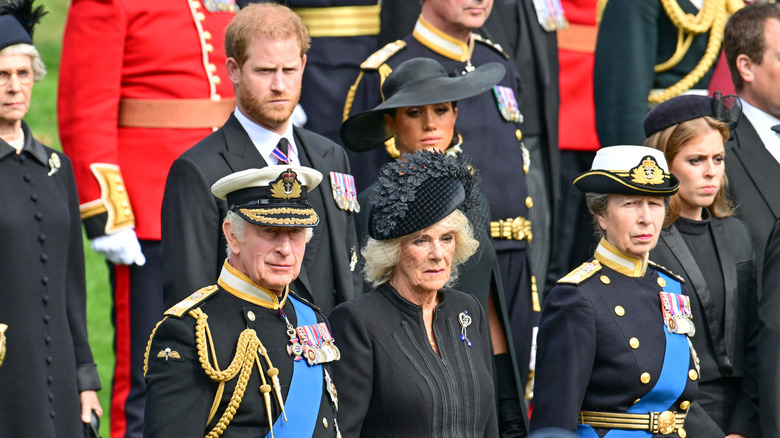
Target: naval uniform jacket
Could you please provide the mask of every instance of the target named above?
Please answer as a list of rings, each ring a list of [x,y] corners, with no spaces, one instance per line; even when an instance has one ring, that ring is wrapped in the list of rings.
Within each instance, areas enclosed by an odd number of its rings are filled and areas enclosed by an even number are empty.
[[[338,306],[330,315],[333,334],[342,352],[342,359],[333,364],[339,391],[339,425],[344,437],[382,438],[387,437],[449,437],[498,437],[492,373],[492,357],[488,318],[475,297],[451,289],[441,290],[433,318],[433,332],[441,355],[436,354],[429,343],[421,308],[400,296],[389,284],[385,283],[373,291]],[[472,322],[464,330],[471,347],[461,340],[462,331],[458,316],[466,311]]]
[[[314,421],[312,437],[335,437],[336,410],[328,393],[325,378],[301,394],[310,404],[299,416],[292,413],[301,406],[292,406],[288,397],[293,374],[294,361],[287,351],[288,342],[287,325],[280,312],[280,307],[293,327],[298,327],[298,315],[290,297],[285,295],[280,299],[272,292],[265,291],[226,262],[217,284],[202,289],[169,310],[153,332],[147,349],[146,370],[146,399],[144,437],[202,437],[212,430],[229,407],[239,376],[234,377],[226,382],[220,395],[218,407],[212,408],[220,384],[208,376],[203,367],[196,338],[196,319],[190,311],[200,309],[207,317],[208,332],[216,352],[216,360],[211,352],[211,342],[207,340],[203,345],[208,351],[209,364],[215,369],[226,371],[237,354],[237,344],[242,332],[247,329],[254,330],[270,359],[272,365],[279,370],[278,376],[289,423],[296,424],[305,418]],[[270,431],[266,406],[259,388],[264,383],[259,375],[258,364],[254,363],[241,400],[221,437],[264,437]],[[275,391],[271,390],[271,419],[276,422],[281,413]],[[327,321],[316,307],[298,299],[300,305],[311,307],[318,323]],[[266,373],[270,366],[263,356],[259,356],[262,372]],[[314,366],[333,376],[329,363]],[[275,423],[274,431],[278,437],[281,429]],[[295,365],[309,367],[305,360]],[[213,418],[206,423],[213,408]],[[271,379],[265,373],[269,386]]]
[[[33,138],[28,126],[22,121],[25,143],[19,155],[14,148],[0,139],[0,205],[4,205],[0,220],[0,239],[3,249],[0,253],[0,323],[7,324],[7,349],[4,363],[0,368],[0,437],[83,437],[79,391],[100,389],[100,384],[87,337],[86,314],[86,293],[82,236],[77,193],[70,160],[63,154],[43,145]]]
[[[163,231],[162,250],[164,290],[166,304],[175,303],[184,298],[187,290],[191,292],[214,282],[225,259],[226,242],[221,225],[228,208],[226,201],[213,197],[210,188],[220,178],[241,170],[266,167],[266,163],[235,116],[231,115],[225,125],[183,154],[172,165],[166,184],[162,215]],[[337,304],[355,296],[361,282],[353,268],[357,260],[357,243],[352,213],[338,208],[330,187],[330,171],[349,174],[349,164],[343,148],[319,135],[303,129],[294,128],[295,141],[300,153],[301,165],[316,169],[323,174],[323,181],[309,193],[309,199],[321,220],[308,244],[300,275],[294,284],[296,293],[313,302],[327,313]]]
[[[689,50],[678,64],[666,72],[654,73],[654,66],[668,60],[674,54],[677,43],[678,29],[674,26],[661,5],[661,0],[608,0],[598,30],[594,72],[594,89],[596,124],[599,139],[602,146],[625,144],[642,144],[645,139],[643,124],[644,118],[650,108],[647,100],[651,89],[664,89],[676,83],[695,68],[705,51],[709,37],[709,32],[695,36]],[[699,10],[688,0],[675,0],[684,12],[696,15]],[[706,90],[713,72],[712,66],[693,88]]]
[[[725,291],[725,302],[715,304],[705,278],[714,273],[702,272],[680,233],[674,225],[662,231],[657,245],[649,254],[653,261],[680,275],[685,281],[687,295],[691,297],[691,306],[696,333],[691,340],[700,361],[700,382],[706,382],[718,379],[726,379],[739,382],[740,389],[727,431],[720,431],[706,413],[694,402],[686,421],[686,431],[692,436],[710,436],[707,431],[711,433],[738,433],[750,437],[760,436],[758,421],[758,389],[756,379],[757,366],[756,347],[758,323],[757,312],[757,296],[753,250],[748,230],[743,222],[735,218],[720,218],[711,217],[709,226],[722,272]],[[715,307],[721,307],[724,321],[714,320]]]
[[[542,312],[537,342],[536,380],[534,390],[534,408],[531,420],[531,432],[546,427],[559,427],[576,432],[580,411],[598,411],[612,413],[624,413],[657,384],[664,361],[666,344],[664,323],[660,297],[659,267],[624,255],[602,238],[593,258],[562,279],[546,299]],[[657,410],[684,412],[696,396],[698,375],[692,353],[666,359],[684,362],[684,387],[674,403]],[[608,429],[593,428],[602,437]]]

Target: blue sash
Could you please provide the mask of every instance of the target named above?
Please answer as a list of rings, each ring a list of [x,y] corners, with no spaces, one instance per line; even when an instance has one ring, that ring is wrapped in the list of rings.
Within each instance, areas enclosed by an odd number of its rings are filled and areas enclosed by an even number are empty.
[[[683,334],[674,334],[669,332],[663,323],[662,328],[666,338],[666,343],[663,366],[657,383],[649,392],[627,410],[627,413],[638,413],[645,414],[649,412],[662,412],[668,410],[681,395],[687,385],[687,373],[690,360],[690,351],[687,336]],[[603,438],[634,438],[651,437],[652,433],[647,431],[612,429]],[[680,282],[659,271],[658,275],[667,282],[663,292],[681,294]],[[579,424],[577,430],[579,438],[599,438],[594,429],[589,425]]]
[[[312,436],[317,422],[322,395],[323,373],[321,364],[309,366],[306,360],[293,361],[293,375],[285,402],[285,410],[289,421],[284,421],[284,416],[280,415],[273,426],[274,436],[278,438],[296,438]],[[292,303],[296,313],[298,326],[317,324],[317,320],[313,309],[291,296],[287,297]],[[271,438],[270,431],[265,438]]]

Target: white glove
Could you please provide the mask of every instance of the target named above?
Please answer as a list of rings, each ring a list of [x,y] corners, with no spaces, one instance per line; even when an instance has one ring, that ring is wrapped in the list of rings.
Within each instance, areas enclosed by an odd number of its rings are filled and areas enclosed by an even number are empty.
[[[93,250],[101,255],[110,262],[117,265],[129,265],[134,264],[141,266],[145,264],[146,260],[143,254],[138,240],[136,234],[133,229],[126,229],[116,233],[95,238],[91,240],[91,246]]]

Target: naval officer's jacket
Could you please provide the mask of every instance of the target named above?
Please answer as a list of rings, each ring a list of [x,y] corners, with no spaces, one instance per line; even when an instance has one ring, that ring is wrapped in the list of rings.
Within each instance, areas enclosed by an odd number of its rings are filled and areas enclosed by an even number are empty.
[[[698,390],[698,371],[695,354],[685,334],[671,333],[667,327],[660,291],[682,294],[679,278],[657,265],[626,256],[606,241],[602,239],[593,258],[562,279],[549,295],[542,312],[539,330],[534,404],[531,431],[545,427],[562,427],[577,432],[580,437],[616,436],[601,423],[609,422],[622,426],[631,421],[644,426],[646,431],[636,430],[620,437],[685,436],[684,417]],[[623,414],[638,414],[646,419],[643,424],[641,418],[619,419]],[[654,422],[650,425],[650,411]]]
[[[337,396],[329,363],[310,365],[307,356],[319,362],[339,360],[340,355],[331,338],[324,317],[317,308],[290,293],[285,293],[281,299],[261,288],[226,262],[217,284],[200,290],[167,311],[164,319],[158,324],[149,342],[145,366],[147,384],[144,437],[180,436],[185,437],[220,436],[224,437],[269,436],[272,424],[274,437],[340,437],[336,422]],[[301,348],[294,349],[289,329]],[[293,360],[295,350],[301,353],[299,360]],[[278,374],[278,384],[272,377]]]

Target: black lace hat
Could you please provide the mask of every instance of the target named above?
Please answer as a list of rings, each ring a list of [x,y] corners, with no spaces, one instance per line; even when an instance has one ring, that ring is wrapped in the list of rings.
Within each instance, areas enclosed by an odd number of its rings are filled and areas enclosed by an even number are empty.
[[[450,77],[441,63],[429,58],[413,58],[402,63],[386,78],[381,89],[384,101],[372,110],[353,115],[343,123],[340,131],[343,144],[349,149],[356,152],[364,152],[380,146],[393,135],[383,120],[386,110],[456,101],[475,96],[487,91],[500,82],[506,73],[504,66],[496,62],[487,63],[464,75]]]
[[[314,227],[319,223],[319,219],[308,199],[308,192],[317,186],[322,179],[322,174],[316,170],[300,166],[280,165],[282,166],[269,166],[259,169],[248,169],[225,176],[212,185],[211,191],[217,198],[226,200],[230,210],[235,212],[246,221],[257,225],[279,227]]]
[[[661,103],[653,108],[646,116],[644,120],[644,132],[647,137],[666,128],[694,119],[708,116],[728,124],[730,131],[735,128],[740,118],[741,112],[741,105],[737,96],[732,95],[724,96],[719,92],[715,92],[712,98],[699,95],[687,95],[679,96]]]
[[[46,13],[41,5],[33,9],[33,0],[0,0],[0,50],[15,44],[33,44],[32,39],[34,27]]]
[[[585,172],[574,179],[573,183],[581,191],[595,193],[652,196],[671,196],[679,190],[679,180],[672,174],[668,172],[667,162],[662,151],[657,149],[644,146],[621,145],[605,147],[599,150],[594,159],[591,170]]]
[[[372,209],[369,218],[369,236],[377,240],[387,240],[408,235],[437,223],[457,209],[466,213],[479,203],[478,178],[477,171],[465,161],[436,151],[419,151],[412,154],[404,154],[402,158],[388,163],[381,168],[377,183],[378,188],[375,196],[370,199]]]

